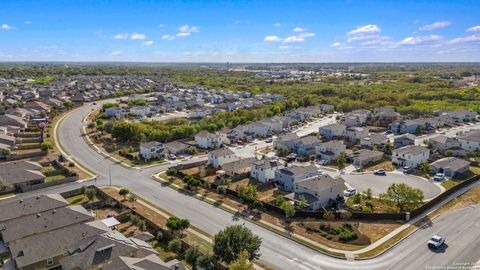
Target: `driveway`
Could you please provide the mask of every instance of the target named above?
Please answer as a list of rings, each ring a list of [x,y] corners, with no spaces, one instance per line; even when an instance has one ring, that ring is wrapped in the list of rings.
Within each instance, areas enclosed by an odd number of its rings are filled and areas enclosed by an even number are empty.
[[[389,173],[385,176],[378,176],[371,173],[367,173],[363,174],[358,174],[342,175],[345,181],[351,186],[355,188],[360,191],[364,191],[369,188],[371,188],[374,196],[377,196],[381,193],[385,192],[390,185],[394,183],[404,183],[412,187],[422,190],[425,198],[427,200],[434,198],[442,192],[440,187],[432,183],[427,180],[414,176],[401,173]]]

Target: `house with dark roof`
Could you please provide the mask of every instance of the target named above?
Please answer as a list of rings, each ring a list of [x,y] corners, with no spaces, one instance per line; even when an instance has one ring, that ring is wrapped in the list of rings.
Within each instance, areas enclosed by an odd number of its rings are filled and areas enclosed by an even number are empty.
[[[372,150],[366,149],[360,149],[359,151],[353,152],[350,158],[354,161],[352,162],[355,167],[362,167],[379,161],[382,160],[383,156],[384,153],[379,151]]]
[[[415,135],[408,133],[407,133],[400,136],[394,138],[394,148],[398,148],[409,145],[414,145],[415,143]]]
[[[480,130],[470,130],[470,131],[464,134],[457,136],[458,141],[461,143],[461,147],[465,150],[470,152],[474,152],[480,150]]]
[[[375,146],[383,148],[387,143],[388,142],[388,138],[386,135],[377,133],[372,133],[374,134],[369,134],[369,135],[360,139],[360,144],[362,147],[371,148],[375,147]]]
[[[29,190],[29,187],[36,184],[40,184],[44,182],[45,176],[41,171],[42,167],[39,163],[31,161],[14,161],[12,162],[0,163],[0,182],[5,186],[10,187],[14,187],[22,191]]]
[[[178,155],[184,155],[190,147],[190,146],[186,144],[179,141],[173,141],[164,144],[165,149],[171,154]]]
[[[461,143],[455,138],[451,138],[443,135],[439,135],[437,136],[429,139],[428,141],[429,145],[431,145],[433,149],[439,151],[440,153],[444,153],[449,150],[453,152],[454,150],[458,155],[458,150],[463,150],[461,147]]]
[[[275,171],[275,181],[279,186],[282,189],[286,191],[293,191],[296,183],[304,179],[314,176],[319,175],[320,173],[318,168],[312,165],[307,166],[295,166],[283,168]]]
[[[251,163],[250,168],[250,176],[255,179],[263,183],[269,182],[275,179],[275,172],[280,169],[284,167],[282,163],[278,160],[274,159],[263,159],[261,160],[257,160]]]
[[[421,163],[428,161],[430,154],[430,150],[424,147],[416,145],[409,145],[393,150],[392,157],[392,163],[401,166],[407,166],[413,168],[417,167]]]
[[[454,157],[447,157],[440,159],[430,163],[431,172],[434,173],[444,173],[446,177],[452,178],[455,177],[460,176],[469,170],[469,169],[471,162],[470,162],[466,160]]]
[[[0,223],[5,222],[9,220],[18,218],[23,216],[27,216],[33,214],[68,206],[68,202],[64,198],[58,194],[49,194],[47,195],[40,195],[7,202],[0,204]]]
[[[187,270],[184,264],[176,259],[171,260],[167,262],[162,261],[157,255],[153,254],[140,258],[121,256],[115,258],[110,262],[105,265],[102,269],[105,270],[133,270],[131,269],[140,270]]]
[[[298,155],[303,156],[307,156],[315,155],[315,149],[319,144],[320,146],[321,142],[317,137],[313,136],[306,136],[308,137],[303,137],[296,140],[294,145],[295,151]]]
[[[232,162],[226,163],[222,165],[221,166],[223,171],[225,171],[225,174],[234,177],[232,176],[243,175],[249,173],[250,173],[250,166],[254,161],[255,163],[256,159],[252,157],[250,158],[242,158]]]

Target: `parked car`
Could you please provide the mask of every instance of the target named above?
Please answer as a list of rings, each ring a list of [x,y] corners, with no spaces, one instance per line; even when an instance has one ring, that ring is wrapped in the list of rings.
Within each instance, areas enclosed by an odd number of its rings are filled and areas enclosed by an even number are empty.
[[[431,237],[431,239],[427,242],[427,246],[431,249],[437,249],[441,247],[445,242],[445,238],[437,234],[436,234]]]
[[[345,190],[344,191],[343,193],[345,197],[350,197],[356,194],[357,192],[358,191],[354,188],[349,188]]]
[[[264,142],[268,143],[272,143],[273,141],[273,139],[271,138],[269,138]]]
[[[386,175],[386,171],[383,169],[376,169],[378,170],[374,170],[374,175]]]
[[[329,162],[328,161],[324,160],[319,160],[318,159],[317,164],[321,165],[325,165]]]
[[[441,131],[440,134],[444,135],[445,133],[446,135],[446,131]]]
[[[405,166],[402,168],[404,174],[405,173],[411,173],[413,170],[413,168],[409,166]]]
[[[443,173],[436,173],[433,178],[434,181],[443,181],[445,178],[445,174]]]
[[[242,145],[246,144],[241,140],[237,140],[237,144]]]
[[[173,154],[169,154],[168,157],[169,160],[176,160],[176,156]]]

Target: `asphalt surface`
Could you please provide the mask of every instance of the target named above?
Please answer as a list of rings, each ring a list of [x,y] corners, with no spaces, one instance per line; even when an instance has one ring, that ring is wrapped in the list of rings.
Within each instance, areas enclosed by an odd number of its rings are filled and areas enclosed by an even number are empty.
[[[124,186],[145,199],[178,216],[189,219],[192,224],[212,235],[226,227],[235,223],[244,224],[263,239],[261,250],[261,261],[276,269],[409,269],[425,269],[425,265],[433,265],[446,266],[461,261],[467,263],[478,261],[480,250],[480,241],[476,240],[480,234],[479,226],[480,208],[471,208],[446,215],[434,221],[432,225],[418,231],[381,256],[369,260],[349,261],[329,257],[243,219],[238,219],[233,215],[213,206],[165,186],[151,179],[152,174],[166,169],[169,165],[162,165],[155,167],[141,170],[124,168],[101,156],[87,145],[81,135],[80,129],[84,116],[91,110],[90,106],[85,106],[66,117],[59,127],[60,140],[66,151],[85,167],[99,175],[96,185],[108,185],[110,172],[113,185]],[[434,253],[427,249],[425,243],[432,234],[440,232],[447,237],[448,248],[442,253]],[[47,191],[38,191],[44,193],[55,193],[77,187],[81,184],[76,183]]]
[[[377,196],[381,193],[385,192],[390,185],[394,183],[404,183],[412,187],[417,188],[423,191],[424,196],[426,200],[431,199],[439,195],[442,191],[440,187],[429,181],[421,178],[406,174],[394,173],[388,173],[384,176],[379,175],[375,175],[372,173],[367,173],[363,174],[348,174],[342,175],[342,178],[350,185],[360,191],[364,191],[370,187],[374,196]]]

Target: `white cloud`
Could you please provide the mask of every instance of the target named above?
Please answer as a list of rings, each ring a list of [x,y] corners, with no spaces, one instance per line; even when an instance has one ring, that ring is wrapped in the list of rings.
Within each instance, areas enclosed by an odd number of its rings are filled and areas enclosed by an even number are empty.
[[[470,28],[465,31],[467,32],[475,32],[480,31],[480,24],[479,26],[475,26],[471,27]]]
[[[347,40],[347,42],[362,41],[370,40],[374,40],[380,38],[380,35],[357,35],[355,36],[349,37]]]
[[[129,38],[129,34],[118,34],[113,37],[116,39],[127,39]]]
[[[149,40],[151,41],[146,41],[142,43],[142,46],[150,46],[154,44],[154,41],[153,41]]]
[[[352,49],[352,47],[340,42],[336,42],[332,44],[331,47],[339,50],[343,50]]]
[[[430,42],[440,41],[444,38],[441,36],[435,35],[432,35],[428,36],[424,36],[412,37],[408,37],[404,39],[401,41],[400,42],[401,45],[418,45]]]
[[[164,24],[161,24],[157,27],[162,28],[164,27]]]
[[[28,20],[23,23],[25,24],[31,24],[32,22]]]
[[[443,28],[449,26],[451,23],[448,21],[440,21],[438,22],[437,22],[420,27],[418,31],[427,32],[427,31],[431,31]]]
[[[330,46],[335,48],[343,46],[345,44],[338,42],[334,43]]]
[[[315,35],[315,33],[307,32],[302,32],[304,33],[300,33],[298,36],[302,38],[307,38],[316,36]]]
[[[138,33],[134,33],[130,35],[130,39],[135,40],[142,40],[146,39],[146,36],[143,34]]]
[[[473,35],[469,36],[456,38],[450,41],[449,43],[452,44],[456,44],[467,43],[480,41],[480,35]]]
[[[198,27],[194,26],[184,25],[178,28],[179,31],[185,33],[195,33],[199,32],[199,31]]]
[[[1,25],[0,26],[0,30],[11,30],[15,28],[7,24],[3,24]]]
[[[372,34],[381,32],[381,30],[377,25],[371,24],[369,25],[367,25],[359,27],[358,28],[347,33],[347,34],[351,35],[355,35]]]
[[[120,56],[124,54],[120,51],[114,51],[109,54],[112,56]]]
[[[163,40],[171,40],[175,39],[175,37],[171,35],[165,34],[167,35],[164,35],[160,38]]]
[[[304,38],[297,36],[291,36],[286,38],[285,38],[283,42],[286,43],[297,43],[304,42],[305,40]]]
[[[304,32],[306,30],[304,29],[299,27],[295,27],[292,31],[294,32],[298,32],[296,33],[300,32]]]
[[[275,35],[269,35],[271,36],[267,36],[264,38],[264,42],[280,42],[281,40],[282,39]]]
[[[277,22],[278,23],[273,24],[273,26],[277,27],[281,27],[281,24]]]
[[[180,32],[175,35],[178,37],[185,37],[190,35],[190,33],[188,32]]]

